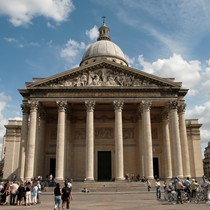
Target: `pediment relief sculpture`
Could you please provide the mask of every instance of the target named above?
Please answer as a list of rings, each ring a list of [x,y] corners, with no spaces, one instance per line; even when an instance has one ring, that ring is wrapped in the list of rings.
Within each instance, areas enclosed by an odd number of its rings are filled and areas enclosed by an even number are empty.
[[[71,87],[92,86],[120,86],[126,87],[147,86],[155,86],[153,87],[160,86],[165,86],[162,82],[162,85],[159,81],[155,81],[137,74],[133,74],[129,72],[127,73],[122,71],[118,71],[104,68],[99,70],[91,71],[83,71],[81,72],[76,76],[69,75],[68,79],[66,78],[62,80],[57,81],[56,83],[48,84],[49,85],[53,87]]]

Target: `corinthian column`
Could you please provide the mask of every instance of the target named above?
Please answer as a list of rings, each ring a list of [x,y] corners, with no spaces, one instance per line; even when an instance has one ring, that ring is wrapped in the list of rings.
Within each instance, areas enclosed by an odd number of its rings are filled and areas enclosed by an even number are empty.
[[[66,116],[66,112],[67,102],[65,101],[57,101],[58,109],[58,117],[57,134],[56,153],[56,173],[55,177],[57,181],[61,181],[64,180],[64,168],[65,158],[64,160],[65,154],[65,130]]]
[[[177,108],[178,102],[176,101],[170,101],[169,104],[169,119],[170,135],[172,142],[172,148],[170,148],[174,151],[172,152],[173,156],[173,162],[174,170],[173,170],[175,174],[173,175],[176,176],[183,177],[182,157],[181,151],[180,136],[178,119]]]
[[[191,177],[190,169],[190,165],[189,150],[188,145],[187,134],[185,120],[185,112],[186,104],[182,104],[178,106],[179,122],[180,137],[181,141],[182,160],[183,168],[183,173],[184,177]]]
[[[145,168],[145,175],[148,179],[152,179],[154,178],[153,171],[153,155],[152,140],[151,125],[150,112],[151,106],[151,102],[149,101],[142,101],[142,110],[143,130],[143,134],[145,150],[144,162]]]
[[[18,173],[18,177],[22,180],[24,179],[25,165],[26,154],[28,134],[28,122],[29,118],[30,108],[28,103],[24,103],[21,105],[22,111],[22,121],[21,134],[20,151],[19,169]]]
[[[172,178],[172,169],[171,152],[170,136],[169,133],[169,123],[168,114],[166,111],[162,113],[162,127],[163,139],[164,153],[164,157],[165,173],[165,178]]]
[[[37,148],[36,155],[36,176],[42,176],[44,175],[45,151],[45,133],[46,127],[45,129],[46,122],[46,118],[47,114],[44,108],[45,107],[40,106],[39,109],[39,120],[38,135],[36,147]]]
[[[142,117],[141,115],[142,107],[141,104],[138,108],[137,121],[138,119],[137,124],[137,129],[138,137],[139,153],[139,159],[140,157],[139,161],[140,165],[139,167],[140,171],[140,177],[141,177],[145,176],[144,163],[144,154],[145,148],[144,143],[143,132]]]
[[[38,102],[36,101],[31,101],[30,104],[30,120],[29,135],[27,147],[26,165],[26,167],[25,176],[26,180],[31,180],[32,177],[34,177],[34,168],[35,150],[36,136],[37,118]]]
[[[122,117],[122,111],[124,103],[123,101],[117,101],[117,100],[113,102],[115,111],[115,179],[119,181],[123,180],[125,179],[124,174],[124,168],[123,151],[123,134]]]
[[[89,100],[91,101],[85,101],[86,110],[87,114],[86,121],[86,181],[94,181],[94,113],[95,101]]]

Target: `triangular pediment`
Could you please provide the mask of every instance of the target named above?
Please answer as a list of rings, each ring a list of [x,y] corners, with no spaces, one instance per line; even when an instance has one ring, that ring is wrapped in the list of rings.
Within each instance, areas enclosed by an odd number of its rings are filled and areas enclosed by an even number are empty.
[[[40,79],[28,84],[26,89],[43,88],[57,88],[64,87],[68,88],[83,87],[91,87],[95,86],[100,87],[156,87],[173,87],[180,88],[181,84],[168,79],[161,78],[130,67],[125,66],[109,61],[103,61],[97,62],[91,64],[78,67],[50,77],[44,79]]]

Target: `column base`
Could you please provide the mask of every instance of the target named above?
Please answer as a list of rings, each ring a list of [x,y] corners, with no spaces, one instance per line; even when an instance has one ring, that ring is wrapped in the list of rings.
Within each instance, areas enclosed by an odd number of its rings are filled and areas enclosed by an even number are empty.
[[[146,176],[146,178],[150,180],[154,179],[154,176]]]
[[[55,182],[59,182],[64,181],[64,178],[62,177],[56,177],[55,180]]]
[[[124,177],[120,178],[122,177],[117,177],[119,178],[115,178],[115,182],[120,182],[123,181],[121,182],[125,181],[125,178]]]
[[[84,182],[95,182],[94,178],[86,178],[85,177]]]

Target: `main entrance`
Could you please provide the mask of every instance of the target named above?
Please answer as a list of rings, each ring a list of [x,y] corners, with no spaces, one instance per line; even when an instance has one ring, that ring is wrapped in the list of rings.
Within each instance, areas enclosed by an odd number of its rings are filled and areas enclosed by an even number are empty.
[[[111,179],[111,151],[98,151],[98,181],[110,181]]]
[[[50,158],[50,169],[49,174],[52,174],[53,176],[54,178],[55,176],[56,162],[56,159],[54,158]]]
[[[154,157],[153,160],[153,168],[154,174],[154,178],[159,178],[159,162],[157,157]]]

